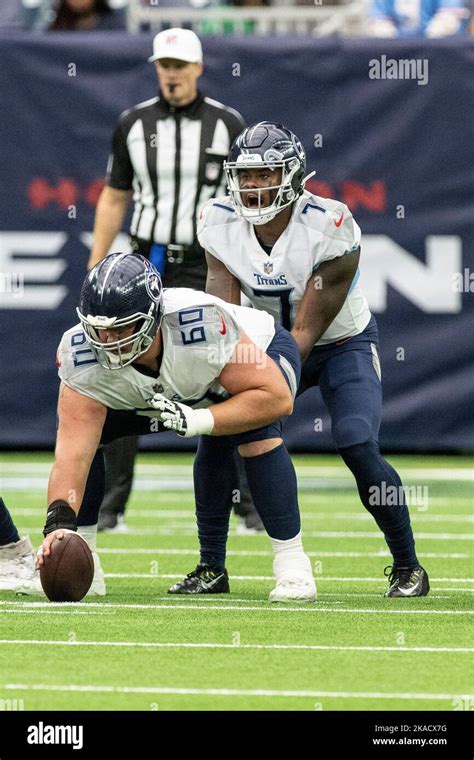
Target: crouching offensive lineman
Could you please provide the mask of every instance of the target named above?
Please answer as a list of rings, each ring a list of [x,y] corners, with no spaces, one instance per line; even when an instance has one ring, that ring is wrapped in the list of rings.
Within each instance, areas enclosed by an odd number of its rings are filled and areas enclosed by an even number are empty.
[[[229,583],[225,563],[225,546],[234,485],[219,460],[237,447],[244,460],[253,499],[273,545],[276,585],[270,595],[271,601],[313,600],[317,597],[310,561],[303,551],[295,471],[281,437],[282,419],[291,413],[300,375],[300,360],[295,340],[265,312],[229,304],[214,296],[184,288],[162,290],[159,274],[150,262],[138,254],[113,254],[106,257],[89,273],[83,285],[78,312],[80,323],[65,333],[58,349],[58,364],[61,383],[58,407],[59,422],[54,462],[49,481],[45,538],[37,556],[41,567],[54,539],[63,537],[63,529],[77,530],[78,520],[94,536],[104,483],[104,467],[100,445],[119,437],[171,429],[183,436],[218,436],[227,443],[216,455],[213,468],[201,468],[198,456],[193,467],[199,538],[206,548],[195,571],[170,589],[171,593],[228,593]],[[221,510],[222,492],[228,494],[226,515]],[[216,498],[219,505],[218,515],[213,508]]]

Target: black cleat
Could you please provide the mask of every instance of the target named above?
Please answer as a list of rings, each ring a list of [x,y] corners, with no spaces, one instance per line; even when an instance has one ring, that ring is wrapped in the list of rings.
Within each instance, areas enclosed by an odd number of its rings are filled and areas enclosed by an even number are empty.
[[[223,571],[215,569],[211,565],[199,564],[194,571],[190,573],[182,580],[172,585],[168,590],[168,594],[214,594],[229,593],[230,591],[228,575],[226,570]]]
[[[389,588],[384,595],[386,597],[417,597],[426,596],[430,589],[428,574],[420,565],[413,568],[400,568],[389,566],[385,568],[384,574],[389,577]]]
[[[261,519],[256,511],[246,515],[239,518],[239,523],[237,526],[236,531],[238,535],[253,534],[259,533],[265,531],[265,528]]]
[[[98,525],[98,532],[103,532],[124,533],[128,532],[128,528],[125,522],[123,512],[102,511],[102,509],[99,514]]]

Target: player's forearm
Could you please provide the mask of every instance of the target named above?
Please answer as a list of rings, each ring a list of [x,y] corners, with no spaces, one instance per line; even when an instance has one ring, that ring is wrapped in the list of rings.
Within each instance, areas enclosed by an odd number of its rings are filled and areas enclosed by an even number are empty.
[[[259,428],[267,425],[282,417],[290,415],[293,409],[293,403],[290,394],[277,395],[261,389],[252,389],[238,394],[223,402],[209,407],[214,419],[214,424],[211,434],[215,436],[236,434]]]
[[[97,206],[93,234],[94,240],[88,264],[88,269],[90,269],[107,255],[116,236],[121,231],[128,203],[128,193],[125,191],[118,191],[105,186],[101,194]]]
[[[208,267],[206,286],[206,293],[216,296],[229,303],[237,305],[241,304],[241,290],[240,283],[237,278],[232,275],[223,264],[206,251],[206,259]]]
[[[229,303],[237,305],[240,305],[240,286],[236,287],[234,283],[226,279],[213,276],[208,273],[206,285],[206,293],[216,296]]]
[[[302,363],[306,360],[308,356],[315,344],[324,333],[331,323],[332,319],[327,317],[325,319],[319,314],[312,322],[310,326],[303,323],[298,324],[296,323],[291,333],[297,344]]]
[[[48,505],[55,501],[59,500],[67,502],[77,515],[83,499],[91,462],[91,458],[68,457],[67,459],[61,458],[55,460],[50,474],[47,497]]]

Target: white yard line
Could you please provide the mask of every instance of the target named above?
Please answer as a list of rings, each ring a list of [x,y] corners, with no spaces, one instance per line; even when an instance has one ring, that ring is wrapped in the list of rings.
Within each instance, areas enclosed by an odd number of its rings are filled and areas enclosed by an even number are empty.
[[[165,604],[109,603],[89,602],[85,603],[25,602],[12,602],[0,601],[0,605],[7,605],[12,606],[18,604],[27,607],[49,607],[70,606],[87,608],[98,607],[105,609],[122,609],[155,610],[163,609],[178,610],[188,610],[192,611],[201,610],[252,612],[290,613],[294,612],[303,613],[314,613],[372,614],[383,615],[387,614],[416,615],[473,615],[474,611],[418,609],[410,609],[407,604],[397,609],[388,610],[383,608],[373,609],[326,607],[320,606],[316,603],[302,604],[296,607],[286,606],[277,606],[273,604],[246,606],[234,606],[231,599],[228,604],[199,606],[192,604]]]
[[[0,481],[0,491],[8,491],[41,490],[46,488],[51,465],[38,465],[34,468],[26,463],[9,463],[8,465],[2,464],[2,477]],[[179,491],[192,490],[193,484],[191,467],[166,466],[161,469],[161,478],[156,468],[151,476],[144,477],[139,466],[137,470],[137,476],[134,487],[139,492],[161,490]],[[339,467],[302,467],[296,466],[299,490],[327,490],[333,488],[350,488],[353,484],[353,477],[349,471]],[[405,483],[443,481],[474,482],[474,470],[467,468],[452,469],[448,468],[401,468],[401,475]],[[31,476],[32,471],[39,475]]]
[[[182,578],[182,574],[146,573],[105,573],[105,578],[125,578],[148,579],[175,579]],[[316,582],[330,582],[334,581],[343,582],[375,582],[380,583],[384,581],[383,577],[346,577],[324,576],[315,575]],[[274,575],[231,575],[230,580],[249,581],[274,581]],[[474,582],[474,579],[456,578],[430,578],[431,581],[438,582],[465,583]]]
[[[351,646],[296,644],[243,644],[200,642],[166,642],[120,641],[97,641],[21,639],[0,639],[0,645],[56,646],[75,647],[73,646],[96,647],[167,648],[209,649],[254,650],[270,650],[335,651],[395,652],[406,653],[420,652],[439,653],[474,653],[474,648],[454,647],[410,647],[388,646]]]
[[[468,466],[454,467],[419,467],[401,466],[397,468],[405,477],[415,475],[438,480],[463,479],[474,480],[473,468]],[[174,476],[178,478],[184,475],[192,476],[192,461],[188,464],[161,464],[157,463],[149,464],[137,462],[136,471],[137,478],[143,478],[152,476],[159,477],[167,477]],[[303,476],[322,477],[346,477],[352,481],[352,476],[342,463],[339,465],[295,464],[296,471]],[[37,462],[1,461],[2,472],[18,474],[49,474],[53,459],[49,462]]]
[[[362,699],[421,700],[471,700],[473,695],[467,694],[420,693],[327,691],[311,690],[285,690],[253,689],[173,688],[163,687],[90,685],[68,684],[63,685],[7,683],[2,686],[8,690],[81,692],[90,693],[129,693],[175,695],[183,695],[244,696],[281,697],[313,697]]]
[[[15,614],[49,614],[62,615],[66,614],[102,616],[107,615],[115,615],[116,611],[106,611],[92,610],[89,612],[86,610],[75,610],[71,609],[65,610],[66,609],[58,610],[44,610],[36,608],[34,609],[26,609],[14,608],[10,609],[2,608],[0,610],[0,614],[4,613]]]
[[[123,536],[161,536],[194,537],[196,533],[196,526],[179,524],[175,526],[161,527],[155,527],[129,528]],[[309,531],[303,529],[303,537],[336,539],[345,538],[362,539],[362,538],[381,540],[381,532],[357,531]],[[474,539],[474,533],[428,533],[416,531],[416,539],[451,541],[466,541]],[[231,529],[229,533],[230,537],[259,539],[266,538],[266,534],[262,532],[240,534],[237,528]],[[41,529],[39,525],[29,526],[21,525],[22,532],[38,533]]]
[[[98,550],[100,554],[135,555],[155,555],[198,556],[198,549],[160,548],[122,548],[100,547]],[[390,559],[391,555],[385,550],[381,550],[370,552],[352,552],[306,551],[307,555],[313,557],[370,558],[385,558]],[[264,550],[232,550],[227,550],[227,556],[246,557],[273,557],[273,552]],[[445,553],[423,552],[423,558],[471,559],[471,555],[467,553]]]
[[[186,509],[181,510],[161,509],[138,509],[131,507],[129,511],[130,518],[171,519],[185,520],[194,517],[194,511]],[[373,522],[373,518],[370,514],[363,512],[320,512],[316,510],[313,512],[301,512],[301,518],[306,521],[315,520],[327,520],[344,521],[353,520],[359,522]],[[418,512],[413,511],[411,515],[411,519],[419,519],[423,522],[474,523],[474,516],[467,514],[442,514],[432,515],[428,514],[423,511]],[[35,517],[39,517],[39,510],[30,508],[15,508],[15,516]]]
[[[303,529],[303,537],[331,538],[361,538],[380,539],[380,532],[350,531],[308,531]],[[427,533],[416,531],[416,539],[441,540],[470,540],[474,539],[474,534],[466,533]],[[252,538],[252,533],[248,535]]]

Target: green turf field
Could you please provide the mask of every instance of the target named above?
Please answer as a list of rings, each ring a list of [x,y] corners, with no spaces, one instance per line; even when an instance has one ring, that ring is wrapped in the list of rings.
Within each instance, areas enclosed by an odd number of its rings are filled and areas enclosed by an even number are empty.
[[[299,482],[305,548],[314,562],[319,594],[316,605],[270,605],[266,597],[273,586],[270,542],[264,535],[238,535],[236,518],[232,522],[227,565],[231,579],[231,594],[188,599],[165,595],[168,586],[196,566],[197,543],[193,512],[191,456],[146,454],[139,456],[136,483],[128,514],[129,534],[100,534],[98,548],[107,578],[108,595],[73,605],[51,604],[43,597],[20,597],[0,592],[0,700],[12,700],[27,710],[95,709],[170,710],[437,710],[474,709],[472,682],[471,602],[473,569],[470,554],[473,495],[472,472],[467,458],[390,457],[417,500],[411,509],[419,557],[430,574],[432,594],[422,599],[385,599],[383,570],[390,560],[375,523],[360,504],[350,475],[335,456],[294,456]],[[44,520],[45,485],[51,460],[49,455],[0,454],[3,496],[23,534],[27,531],[37,546]]]

